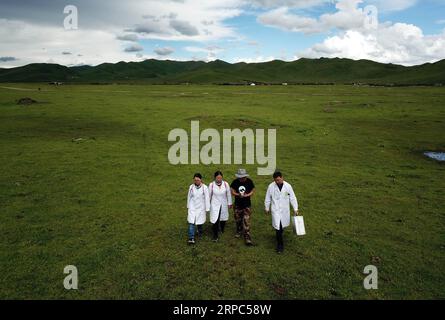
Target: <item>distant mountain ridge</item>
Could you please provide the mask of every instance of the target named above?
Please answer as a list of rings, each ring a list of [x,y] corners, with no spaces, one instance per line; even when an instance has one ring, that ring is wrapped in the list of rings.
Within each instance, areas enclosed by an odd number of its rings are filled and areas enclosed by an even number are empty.
[[[151,59],[140,62],[131,62],[105,63],[95,66],[80,66],[68,67],[56,64],[31,64],[20,67],[8,69],[0,69],[0,82],[55,82],[78,83],[134,83],[167,84],[193,83],[200,84],[280,84],[284,83],[293,84],[347,84],[356,83],[382,85],[445,85],[445,60],[416,66],[408,67],[392,64],[384,64],[368,60],[357,60],[334,58],[307,59],[303,58],[292,62],[277,60],[261,63],[238,63],[232,64],[219,60],[210,62],[196,61],[185,61],[159,60]]]

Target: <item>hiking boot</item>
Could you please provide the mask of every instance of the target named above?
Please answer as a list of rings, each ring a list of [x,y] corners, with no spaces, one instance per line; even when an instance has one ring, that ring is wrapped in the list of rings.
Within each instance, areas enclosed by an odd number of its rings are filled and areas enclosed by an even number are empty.
[[[245,244],[248,246],[253,246],[254,245],[251,239],[245,239]]]

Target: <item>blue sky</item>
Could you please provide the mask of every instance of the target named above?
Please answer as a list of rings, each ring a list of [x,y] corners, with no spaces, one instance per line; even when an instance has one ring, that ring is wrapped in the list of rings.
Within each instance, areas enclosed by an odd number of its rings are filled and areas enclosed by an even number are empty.
[[[304,49],[324,39],[325,35],[321,34],[306,35],[298,33],[284,31],[261,25],[256,20],[256,16],[249,14],[243,14],[243,15],[227,20],[226,23],[236,29],[238,33],[242,36],[242,40],[226,39],[198,42],[194,41],[144,40],[140,41],[146,52],[151,52],[158,47],[170,47],[175,49],[175,56],[180,59],[191,58],[207,58],[207,52],[190,52],[190,48],[207,48],[216,47],[216,58],[234,63],[238,59],[249,59],[254,60],[258,57],[266,58],[273,57],[284,60],[292,60],[295,53]]]
[[[379,62],[412,65],[445,59],[445,0],[363,0],[182,0],[135,0],[129,1],[107,0],[73,0],[69,2],[77,8],[77,28],[69,30],[62,24],[67,15],[62,12],[67,2],[59,0],[27,0],[21,1],[1,0],[0,7],[0,67],[11,67],[34,62],[52,62],[66,65],[97,64],[104,62],[139,61],[150,58],[177,60],[200,60],[209,61],[220,59],[233,63],[241,61],[260,62],[278,59],[290,61],[302,58],[337,57],[374,60]],[[371,26],[368,21],[371,4],[379,23]]]
[[[208,41],[200,43],[193,41],[174,41],[144,40],[140,42],[148,53],[158,47],[167,47],[174,48],[175,55],[179,60],[185,57],[206,59],[205,52],[192,54],[187,49],[191,47],[212,47],[216,46],[225,49],[216,53],[216,58],[235,63],[239,60],[256,61],[267,60],[272,58],[284,60],[293,60],[299,57],[298,53],[320,42],[339,31],[335,28],[324,32],[312,34],[305,34],[301,32],[294,32],[264,25],[258,22],[257,17],[263,13],[267,12],[267,9],[255,8],[249,8],[241,15],[225,20],[225,24],[236,29],[239,35],[245,39],[244,43],[222,40]],[[444,32],[445,26],[445,1],[415,1],[413,5],[400,10],[389,10],[384,7],[380,10],[379,2],[365,1],[361,4],[362,8],[369,4],[376,5],[378,12],[378,17],[381,23],[387,22],[411,24],[420,28],[425,35],[436,35]],[[336,12],[335,1],[317,6],[301,9],[291,9],[291,13],[300,14],[306,17],[317,18],[323,14]]]
[[[445,28],[445,1],[430,1],[418,1],[417,4],[405,10],[390,12],[381,12],[380,14],[381,18],[387,21],[401,22],[411,24],[415,24],[423,30],[425,34],[435,34],[443,32]],[[442,23],[437,23],[442,20]]]

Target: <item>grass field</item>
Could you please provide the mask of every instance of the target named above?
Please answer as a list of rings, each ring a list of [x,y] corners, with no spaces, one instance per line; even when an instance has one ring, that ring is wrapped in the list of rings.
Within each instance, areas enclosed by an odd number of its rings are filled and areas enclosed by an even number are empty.
[[[423,157],[423,151],[445,151],[445,88],[384,88],[341,86],[293,86],[259,87],[110,85],[106,86],[75,85],[55,87],[36,84],[3,84],[0,88],[0,266],[0,299],[8,299],[280,299],[418,299],[445,298],[445,228],[444,209],[445,165]],[[167,154],[172,143],[166,139],[172,128],[190,129],[190,120],[200,120],[201,128],[277,128],[277,164],[294,187],[306,224],[307,236],[296,238],[288,228],[285,233],[285,251],[282,256],[275,253],[275,234],[263,209],[264,194],[271,177],[255,176],[257,165],[247,166],[258,189],[253,201],[252,234],[256,247],[244,247],[242,240],[234,238],[234,223],[232,215],[227,230],[218,244],[210,241],[210,225],[205,226],[206,236],[194,248],[186,245],[186,192],[195,171],[202,172],[208,184],[215,169],[222,169],[227,180],[232,180],[237,165],[205,166],[169,165]],[[363,288],[364,266],[375,264],[379,271],[379,290],[368,291]],[[65,265],[75,265],[79,271],[79,290],[64,290]],[[18,106],[16,99],[29,96],[40,103],[28,106]]]

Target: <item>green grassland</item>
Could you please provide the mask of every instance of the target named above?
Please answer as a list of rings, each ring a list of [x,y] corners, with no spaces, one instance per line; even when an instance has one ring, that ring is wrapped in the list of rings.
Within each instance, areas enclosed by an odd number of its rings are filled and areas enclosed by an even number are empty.
[[[0,89],[0,266],[0,298],[5,299],[267,299],[418,299],[445,298],[445,228],[444,211],[445,165],[423,157],[423,151],[445,151],[445,89],[421,87],[401,88],[339,86],[264,86],[250,87],[115,85],[101,86],[77,85],[56,87],[39,84],[4,84]],[[253,199],[252,235],[257,246],[247,247],[234,236],[234,223],[232,215],[226,231],[219,243],[210,242],[210,224],[205,225],[206,236],[194,247],[186,245],[186,192],[195,171],[202,172],[208,184],[215,169],[222,169],[230,181],[238,165],[170,165],[166,156],[172,143],[166,139],[172,128],[190,129],[190,120],[200,120],[201,128],[277,128],[277,164],[296,191],[308,234],[297,238],[288,228],[285,233],[285,253],[275,254],[275,236],[270,219],[263,211],[264,194],[271,177],[256,176],[257,165],[246,166],[257,186],[257,192]],[[366,291],[363,287],[363,268],[373,263],[379,268],[379,290]],[[65,265],[76,265],[79,271],[79,290],[66,291],[63,286]],[[28,96],[40,102],[29,106],[16,105],[16,100]]]

